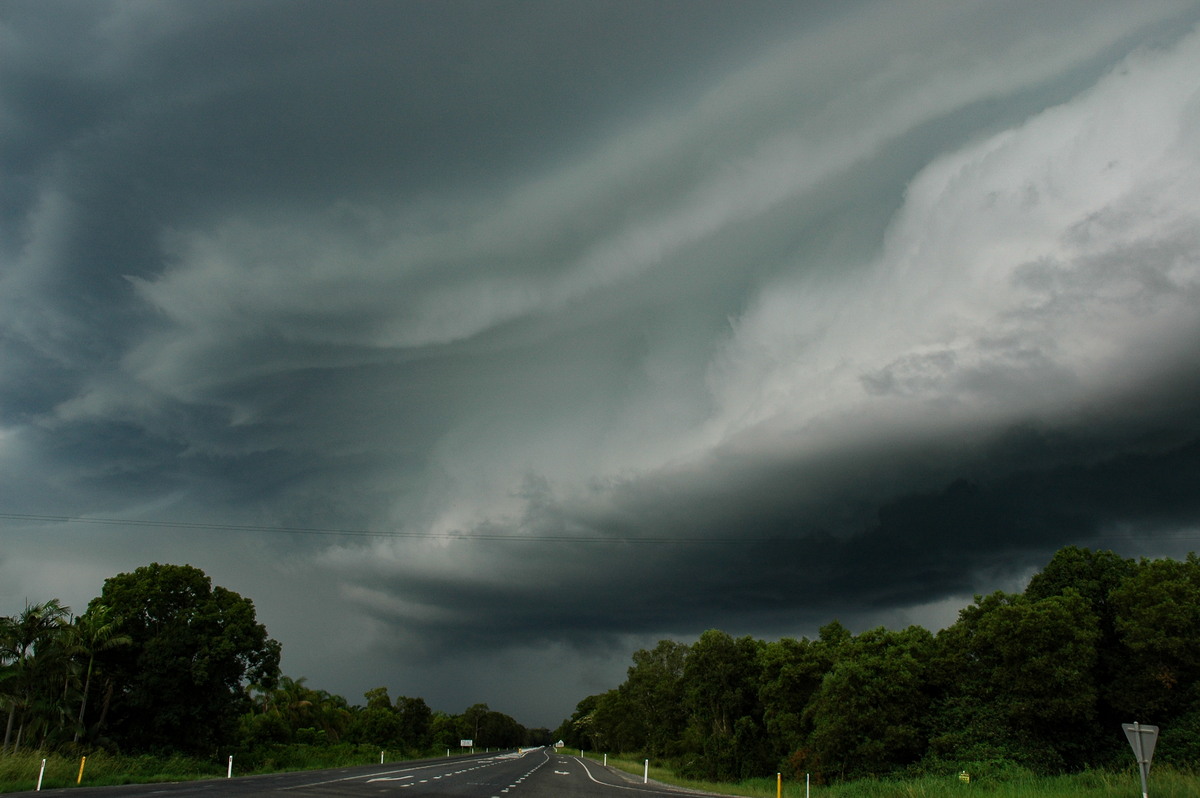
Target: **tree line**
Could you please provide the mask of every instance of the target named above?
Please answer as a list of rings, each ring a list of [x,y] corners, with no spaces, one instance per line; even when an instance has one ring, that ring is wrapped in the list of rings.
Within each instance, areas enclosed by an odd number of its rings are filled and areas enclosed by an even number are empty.
[[[429,708],[422,698],[390,697],[385,687],[368,690],[362,706],[280,673],[280,646],[257,620],[252,601],[217,585],[198,567],[154,564],[107,579],[101,592],[78,617],[57,599],[27,606],[17,615],[0,618],[0,704],[5,726],[1,753],[36,747],[41,750],[102,748],[127,753],[181,753],[207,756],[219,751],[261,752],[282,746],[364,745],[412,755],[459,747],[460,740],[472,739],[481,747],[509,747],[550,742],[547,729],[526,729],[510,717],[478,703],[457,716]]]
[[[669,640],[635,653],[624,684],[583,700],[555,733],[569,744],[589,750],[643,755],[670,762],[683,774],[722,781],[778,773],[832,780],[896,774],[1018,767],[1049,774],[1132,763],[1120,723],[1139,721],[1162,729],[1154,760],[1193,764],[1200,755],[1200,559],[1127,559],[1110,552],[1070,547],[1059,550],[1020,594],[998,592],[975,598],[953,625],[935,633],[914,625],[902,630],[872,629],[855,635],[836,620],[820,629],[816,639],[781,639],[772,643],[710,629],[689,645]]]

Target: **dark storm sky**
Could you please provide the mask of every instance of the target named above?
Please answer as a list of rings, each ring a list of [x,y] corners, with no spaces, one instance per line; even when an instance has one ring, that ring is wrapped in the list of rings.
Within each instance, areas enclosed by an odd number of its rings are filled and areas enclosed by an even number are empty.
[[[481,700],[529,725],[556,726],[580,698],[619,684],[632,651],[666,637],[689,641],[708,627],[766,638],[806,635],[835,617],[852,627],[947,624],[974,593],[1017,588],[1063,544],[1110,548],[1129,556],[1178,556],[1195,547],[1200,525],[1200,9],[1194,2],[353,2],[2,2],[0,25],[0,614],[55,596],[81,611],[109,576],[152,562],[189,562],[255,602],[292,675],[351,699],[380,684],[453,713]]]

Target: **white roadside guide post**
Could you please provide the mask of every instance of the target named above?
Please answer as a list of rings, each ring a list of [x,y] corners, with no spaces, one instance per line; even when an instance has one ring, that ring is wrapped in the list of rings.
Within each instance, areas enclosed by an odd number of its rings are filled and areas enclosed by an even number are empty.
[[[1147,780],[1152,757],[1157,739],[1159,728],[1153,725],[1143,725],[1136,722],[1132,724],[1122,724],[1123,729],[1137,758],[1140,773],[1143,798],[1148,798]]]

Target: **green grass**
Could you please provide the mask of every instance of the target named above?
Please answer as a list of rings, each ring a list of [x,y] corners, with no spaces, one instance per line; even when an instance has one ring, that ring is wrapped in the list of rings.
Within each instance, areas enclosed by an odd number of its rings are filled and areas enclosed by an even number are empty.
[[[215,763],[186,757],[118,756],[97,752],[87,756],[83,769],[82,785],[99,786],[191,780],[225,775],[225,770]],[[14,792],[35,789],[44,757],[46,765],[42,783],[42,789],[75,786],[80,775],[81,758],[31,752],[0,756],[0,792]]]
[[[228,755],[212,759],[177,756],[166,757],[117,755],[98,751],[87,755],[81,784],[85,786],[110,786],[127,784],[172,782],[225,777],[228,771]],[[264,773],[331,768],[379,763],[380,750],[374,746],[351,745],[316,746],[290,745],[270,747],[234,756],[233,776]],[[18,792],[35,789],[43,758],[47,761],[42,788],[47,789],[76,786],[80,768],[80,757],[36,752],[21,752],[16,754],[0,754],[0,793]],[[385,761],[396,761],[406,758],[394,752],[387,752]]]
[[[810,798],[1140,798],[1141,788],[1136,769],[1131,765],[1127,772],[1094,771],[1062,776],[1039,776],[1017,769],[982,775],[972,775],[970,783],[963,783],[955,772],[911,778],[879,779],[863,779],[832,785],[810,785]],[[775,776],[734,783],[715,783],[678,778],[668,768],[657,766],[652,760],[649,775],[652,780],[701,791],[752,798],[775,798],[777,783]],[[1193,798],[1200,795],[1200,772],[1163,766],[1152,769],[1148,792],[1154,798]],[[606,762],[611,766],[639,776],[644,773],[644,760],[610,756]],[[804,781],[783,779],[781,792],[785,798],[806,798]],[[604,755],[587,752],[587,758],[602,762]]]

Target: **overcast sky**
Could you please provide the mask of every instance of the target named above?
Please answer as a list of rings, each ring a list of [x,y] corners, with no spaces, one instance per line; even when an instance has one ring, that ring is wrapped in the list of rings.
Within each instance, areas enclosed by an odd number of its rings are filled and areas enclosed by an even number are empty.
[[[852,628],[947,625],[975,593],[1016,589],[1061,546],[1075,544],[1137,556],[1183,556],[1200,538],[1200,5],[1176,0],[789,2],[628,1],[231,2],[0,0],[0,615],[55,596],[81,612],[109,576],[153,562],[191,563],[250,599],[284,650],[284,672],[358,702],[375,685],[454,713],[481,701],[529,726],[556,726],[582,698],[620,684],[633,651],[667,637],[689,643],[709,627],[763,639],[807,635],[836,617]]]

